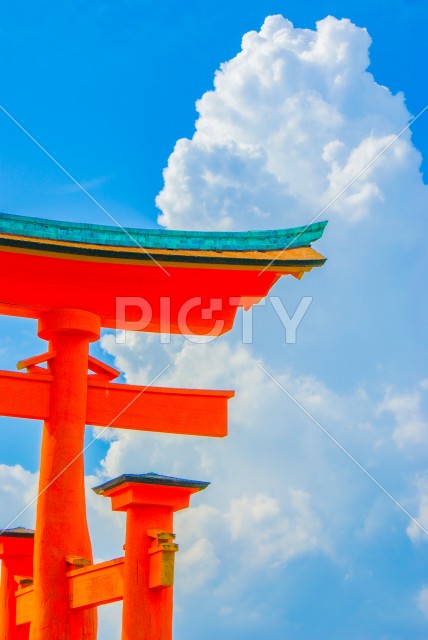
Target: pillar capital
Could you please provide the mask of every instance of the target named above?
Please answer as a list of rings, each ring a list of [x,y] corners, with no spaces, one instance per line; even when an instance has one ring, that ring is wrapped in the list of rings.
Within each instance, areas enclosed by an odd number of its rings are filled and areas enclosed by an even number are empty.
[[[154,506],[165,507],[174,512],[188,507],[191,495],[204,489],[208,486],[209,482],[196,481],[160,475],[153,473],[145,474],[125,474],[98,486],[93,489],[95,493],[112,498],[112,510],[124,511],[134,506]]]
[[[99,316],[91,312],[78,309],[59,308],[48,311],[39,318],[38,327],[38,334],[40,338],[47,340],[51,339],[54,334],[61,333],[76,333],[87,334],[90,343],[99,339],[101,326],[101,321]]]

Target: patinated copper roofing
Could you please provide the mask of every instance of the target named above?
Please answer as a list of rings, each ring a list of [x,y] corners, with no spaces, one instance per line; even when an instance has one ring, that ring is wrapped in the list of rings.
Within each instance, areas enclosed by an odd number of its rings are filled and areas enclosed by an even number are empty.
[[[236,232],[200,231],[126,228],[103,225],[59,221],[0,213],[0,233],[30,238],[91,245],[119,247],[143,247],[147,249],[159,249],[193,251],[269,251],[308,246],[321,237],[327,223],[326,221],[289,229]]]
[[[55,221],[0,213],[0,314],[38,318],[49,309],[69,307],[89,311],[99,315],[103,328],[128,328],[153,332],[209,335],[226,332],[231,328],[238,307],[248,308],[266,296],[273,284],[284,274],[300,279],[307,271],[324,264],[325,258],[311,247],[310,243],[320,238],[327,223],[322,222],[298,228],[267,231],[227,232],[177,231],[153,229],[148,230]],[[147,321],[131,328],[128,322],[140,322],[142,308],[138,301],[136,309],[128,304],[126,318],[118,316],[117,301],[124,300],[143,300]],[[169,317],[164,322],[166,305]]]

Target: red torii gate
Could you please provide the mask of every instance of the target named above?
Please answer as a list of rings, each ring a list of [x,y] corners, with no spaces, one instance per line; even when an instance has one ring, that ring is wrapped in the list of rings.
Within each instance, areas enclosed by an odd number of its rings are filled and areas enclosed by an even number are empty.
[[[227,433],[227,400],[234,395],[231,391],[183,390],[125,385],[112,382],[120,373],[89,355],[89,344],[99,339],[100,328],[117,326],[116,310],[118,301],[131,300],[128,317],[121,318],[119,326],[126,328],[127,321],[141,320],[135,308],[136,295],[144,296],[144,309],[151,309],[143,325],[144,330],[182,332],[184,307],[186,332],[204,334],[230,330],[238,306],[249,306],[266,295],[273,283],[282,275],[302,276],[304,272],[323,264],[325,259],[308,245],[322,235],[325,223],[279,232],[213,233],[125,230],[125,234],[110,227],[55,222],[0,214],[0,313],[38,318],[38,336],[48,342],[47,353],[21,361],[17,367],[27,373],[0,372],[0,415],[44,420],[34,547],[34,586],[18,588],[16,624],[9,627],[7,640],[23,640],[23,624],[30,622],[29,640],[96,640],[96,610],[93,605],[73,607],[70,603],[73,568],[87,573],[83,565],[92,563],[91,543],[87,526],[84,487],[83,449],[85,424],[192,435],[223,436]],[[123,628],[123,639],[169,640],[170,625],[152,628],[149,635],[131,634]],[[174,544],[161,532],[158,544]],[[2,594],[10,600],[10,587],[2,586]],[[162,317],[166,307],[159,302],[167,300],[168,318]]]
[[[69,605],[69,590],[65,573],[67,557],[74,556],[92,561],[92,552],[86,518],[83,459],[82,451],[86,424],[197,435],[225,435],[227,428],[227,401],[233,392],[196,391],[138,387],[112,383],[109,379],[119,373],[88,356],[89,343],[99,338],[100,319],[90,312],[72,309],[55,309],[43,315],[39,322],[39,337],[49,340],[49,353],[23,361],[18,365],[31,371],[26,374],[0,373],[0,382],[3,391],[0,409],[4,415],[30,417],[44,420],[40,468],[39,491],[34,547],[34,592],[30,638],[77,638],[96,638],[94,609],[71,609]],[[50,364],[47,370],[38,366],[43,358]],[[88,367],[97,370],[95,374],[88,376]]]

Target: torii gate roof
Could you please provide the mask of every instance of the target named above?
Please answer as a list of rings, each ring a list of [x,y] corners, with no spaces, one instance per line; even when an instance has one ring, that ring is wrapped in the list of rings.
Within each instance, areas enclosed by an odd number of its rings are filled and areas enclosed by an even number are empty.
[[[141,321],[142,309],[145,316],[136,329],[159,332],[208,334],[215,328],[216,333],[223,333],[231,329],[238,305],[247,308],[265,296],[279,277],[289,275],[299,278],[306,272],[323,265],[326,259],[309,245],[321,237],[327,222],[321,222],[298,228],[268,231],[220,232],[126,229],[111,226],[64,222],[0,213],[0,314],[37,318],[51,308],[70,307],[88,310],[100,316],[102,327],[126,328],[128,322]],[[126,318],[118,318],[117,299],[128,300]]]

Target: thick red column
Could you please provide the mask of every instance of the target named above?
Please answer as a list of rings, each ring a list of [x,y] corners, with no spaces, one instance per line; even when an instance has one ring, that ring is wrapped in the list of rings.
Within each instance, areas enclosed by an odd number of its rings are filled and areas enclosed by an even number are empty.
[[[40,468],[39,493],[37,508],[34,559],[34,613],[31,624],[30,640],[96,640],[96,610],[71,610],[69,606],[68,584],[66,578],[67,565],[66,556],[73,555],[92,560],[91,544],[87,525],[84,480],[83,450],[87,400],[88,352],[89,343],[98,339],[100,330],[100,319],[92,313],[73,309],[57,309],[49,312],[39,319],[39,336],[49,341],[49,350],[56,354],[49,362],[52,379],[50,397],[49,418],[44,422]]]
[[[155,505],[151,505],[147,507],[139,505],[130,505],[127,509],[127,518],[125,548],[124,592],[123,601],[122,640],[170,640],[172,636],[173,590],[169,587],[154,589],[149,588],[149,550],[154,540],[148,536],[148,530],[160,528],[167,532],[173,532],[172,509]]]
[[[0,533],[0,558],[2,562],[1,569],[0,598],[0,640],[28,640],[29,624],[16,626],[16,600],[15,593],[18,587],[15,576],[28,577],[33,577],[33,563],[34,531],[20,528],[5,530]]]
[[[122,640],[172,640],[173,594],[173,572],[175,544],[173,544],[173,512],[189,507],[190,495],[205,488],[208,483],[168,477],[150,473],[141,475],[124,475],[95,488],[95,492],[111,498],[113,510],[126,511],[127,516],[126,525],[125,558],[122,633]]]

